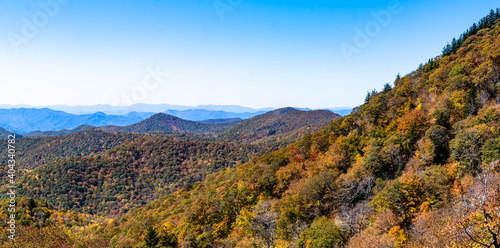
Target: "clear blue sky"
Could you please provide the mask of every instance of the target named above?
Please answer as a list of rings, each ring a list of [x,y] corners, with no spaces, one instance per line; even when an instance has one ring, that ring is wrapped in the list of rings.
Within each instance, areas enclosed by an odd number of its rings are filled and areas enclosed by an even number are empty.
[[[388,13],[390,0],[385,1],[241,0],[101,0],[69,1],[43,8],[38,1],[16,0],[3,1],[0,10],[0,79],[3,93],[0,104],[50,105],[55,104],[82,105],[97,104],[162,103],[188,105],[209,104],[234,104],[257,108],[290,106],[316,108],[355,106],[361,104],[367,91],[375,88],[380,89],[384,83],[393,81],[397,73],[406,74],[417,68],[419,64],[439,54],[446,43],[484,16],[493,8],[500,7],[497,1],[489,0],[400,1],[400,6],[391,15],[390,20],[378,29],[373,25],[377,20],[370,12]],[[370,41],[355,47],[356,29],[364,30],[367,26],[371,32]],[[357,49],[348,60],[341,48],[343,44],[349,44]],[[151,75],[152,70],[167,71],[169,76]],[[41,0],[54,3],[58,0]]]

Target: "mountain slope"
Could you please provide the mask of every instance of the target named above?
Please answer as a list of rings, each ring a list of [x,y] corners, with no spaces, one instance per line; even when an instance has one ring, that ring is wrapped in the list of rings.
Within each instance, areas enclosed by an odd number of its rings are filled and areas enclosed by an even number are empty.
[[[77,210],[87,213],[116,214],[126,211],[132,207],[142,206],[163,194],[174,191],[185,185],[202,180],[205,176],[221,169],[231,167],[238,163],[246,162],[253,156],[269,151],[271,147],[222,143],[183,141],[161,138],[143,138],[125,143],[111,150],[82,157],[73,157],[52,162],[38,168],[20,179],[19,194],[28,197],[45,200],[61,208]]]
[[[90,129],[63,136],[49,137],[35,137],[31,138],[27,137],[17,140],[16,148],[16,163],[19,169],[32,169],[45,164],[70,157],[79,156],[84,156],[105,151],[111,149],[128,141],[142,137],[145,135],[133,134],[119,134]],[[6,148],[0,151],[0,164],[7,164],[8,157]]]
[[[3,139],[7,139],[9,135],[14,135],[17,137],[15,138],[19,138],[23,137],[23,136],[9,131],[2,128],[0,128],[0,140]]]
[[[209,119],[198,121],[200,122],[208,124],[216,124],[225,123],[236,122],[240,122],[244,120],[240,118],[227,118],[225,119]]]
[[[340,116],[327,110],[302,111],[292,108],[283,108],[277,110],[271,111],[244,121],[237,124],[227,129],[221,133],[222,139],[236,141],[252,143],[253,142],[261,142],[267,140],[272,136],[278,141],[283,142],[292,142],[300,138],[306,133],[311,133],[316,131],[328,124],[333,120],[339,118]]]
[[[34,131],[24,134],[23,137],[42,137],[61,136],[68,135],[74,133],[90,129],[96,129],[96,127],[88,125],[81,125],[73,129],[67,130],[69,129],[64,129],[56,131]]]
[[[174,116],[162,113],[158,113],[147,119],[138,123],[123,127],[111,126],[104,126],[99,128],[106,131],[121,132],[132,132],[137,133],[160,132],[180,132],[203,133],[214,133],[219,132],[230,126],[236,124],[234,123],[209,124],[198,122],[185,120]]]

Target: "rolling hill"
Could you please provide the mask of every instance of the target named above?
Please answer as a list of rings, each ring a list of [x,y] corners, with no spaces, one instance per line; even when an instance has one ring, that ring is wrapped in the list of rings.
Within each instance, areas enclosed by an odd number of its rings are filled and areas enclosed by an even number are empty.
[[[147,133],[150,132],[179,132],[202,133],[217,133],[221,131],[230,126],[235,124],[234,122],[226,123],[214,124],[210,124],[199,122],[185,120],[174,116],[162,113],[158,113],[143,121],[127,126],[122,127],[116,126],[104,126],[99,128],[106,131],[119,132]]]
[[[24,134],[23,137],[42,137],[61,136],[68,135],[73,133],[90,129],[96,129],[96,127],[88,125],[81,125],[73,129],[67,130],[69,129],[64,129],[56,131],[34,131]]]
[[[19,169],[26,169],[30,170],[45,164],[70,157],[80,156],[84,156],[105,151],[113,148],[127,141],[133,140],[144,136],[145,135],[124,133],[120,134],[107,132],[93,129],[89,129],[62,136],[48,137],[27,137],[17,140],[16,145],[16,163]],[[0,152],[0,164],[7,164],[7,150],[3,148]]]
[[[16,138],[20,138],[24,136],[17,134],[16,134],[7,130],[6,130],[2,128],[0,128],[0,139],[7,139],[9,135],[14,135],[12,134],[16,135]]]
[[[332,112],[326,110],[304,111],[298,110],[294,108],[283,108],[265,113],[241,122],[223,131],[220,135],[223,140],[244,142],[249,143],[257,143],[272,140],[285,143],[289,143],[301,138],[304,134],[314,132],[327,125],[333,120],[341,117]],[[268,137],[275,137],[273,140]]]

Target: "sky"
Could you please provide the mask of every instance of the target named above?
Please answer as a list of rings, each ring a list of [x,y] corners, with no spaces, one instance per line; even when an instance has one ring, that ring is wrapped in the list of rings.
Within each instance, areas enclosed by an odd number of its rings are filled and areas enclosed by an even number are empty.
[[[393,82],[398,73],[407,74],[429,59],[439,55],[446,44],[488,13],[490,9],[500,7],[495,0],[445,0],[441,1],[421,0],[348,1],[280,0],[81,0],[0,0],[0,78],[2,95],[0,104],[26,104],[34,106],[111,104],[123,106],[138,103],[158,104],[162,103],[193,106],[202,104],[237,105],[256,108],[288,106],[310,108],[354,107],[362,104],[367,91],[381,88],[387,82]]]

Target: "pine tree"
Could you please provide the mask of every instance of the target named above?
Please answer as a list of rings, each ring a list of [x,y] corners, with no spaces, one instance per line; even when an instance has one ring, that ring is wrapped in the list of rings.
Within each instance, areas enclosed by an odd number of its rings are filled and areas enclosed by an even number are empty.
[[[371,97],[371,93],[372,92],[368,91],[366,96],[365,97],[365,104],[369,103],[369,101]]]
[[[179,245],[178,244],[177,238],[174,233],[169,234],[167,233],[162,237],[161,242],[162,247],[171,248],[175,248]]]
[[[472,116],[476,115],[478,111],[478,107],[476,103],[477,93],[477,91],[475,87],[471,88],[473,89],[470,89],[467,95],[466,102],[466,106],[464,110],[464,115],[465,117]]]
[[[450,44],[448,43],[443,49],[443,55],[448,55],[452,53],[452,49]]]
[[[489,14],[481,19],[477,24],[475,23],[465,32],[459,36],[459,39],[453,38],[451,45],[449,44],[443,48],[442,56],[449,55],[457,51],[467,39],[469,36],[476,35],[479,30],[486,28],[491,28],[495,25],[496,21],[500,19],[500,9],[498,8],[495,10],[491,9]]]
[[[149,225],[148,226],[146,230],[146,235],[144,239],[144,240],[146,247],[147,248],[158,248],[161,238],[156,231],[153,226]]]
[[[488,23],[488,27],[490,28],[494,25],[495,19],[495,15],[496,17],[495,11],[492,9],[491,9],[489,14],[487,18]]]
[[[445,113],[444,111],[440,111],[435,123],[437,125],[439,125],[447,129],[450,129],[451,127],[449,121],[449,114]]]
[[[392,90],[392,85],[391,87],[390,83],[386,83],[383,88],[384,93],[385,92],[388,92]]]
[[[453,38],[451,45],[451,48],[452,52],[456,52],[458,49],[460,45],[456,39],[457,38]]]

